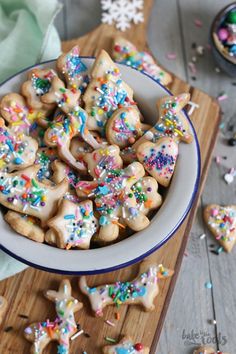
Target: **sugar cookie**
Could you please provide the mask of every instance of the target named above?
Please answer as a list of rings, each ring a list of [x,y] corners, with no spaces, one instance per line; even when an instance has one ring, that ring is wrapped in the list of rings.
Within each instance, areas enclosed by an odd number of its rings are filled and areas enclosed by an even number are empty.
[[[57,105],[63,112],[68,113],[73,110],[78,106],[79,100],[81,94],[80,90],[72,89],[66,89],[65,86],[64,82],[57,77],[54,77],[52,80],[51,86],[48,93],[47,93],[42,96],[41,95],[41,100],[43,103],[50,104],[56,103]]]
[[[158,65],[151,55],[145,51],[138,51],[136,47],[129,41],[122,37],[119,36],[115,38],[112,51],[112,55],[115,61],[124,64],[128,65],[138,70],[146,73],[162,84],[167,85],[172,82],[171,75]]]
[[[75,247],[81,249],[89,249],[91,237],[95,234],[98,224],[93,212],[93,204],[91,200],[86,200],[80,203],[73,203],[67,200],[63,200],[60,205],[57,215],[48,221],[47,225],[54,231],[56,240],[57,246],[61,248],[68,248]],[[51,229],[50,231],[50,238],[52,237]]]
[[[12,210],[25,214],[37,217],[41,220],[42,226],[55,214],[58,202],[68,190],[68,183],[65,179],[61,183],[54,187],[42,183],[37,180],[36,177],[39,170],[40,166],[34,165],[19,172],[9,173],[0,172],[0,203],[6,207]]]
[[[174,172],[176,162],[178,154],[178,145],[173,139],[165,137],[166,138],[161,138],[155,143],[149,142],[145,142],[139,145],[137,149],[137,156],[138,160],[142,163],[146,171],[157,180],[157,182],[164,186],[164,187],[168,187],[171,179]]]
[[[209,204],[204,210],[204,219],[209,229],[212,233],[216,239],[224,248],[226,252],[231,252],[235,244],[236,240],[236,205],[222,206],[214,204]]]
[[[70,150],[72,155],[73,155],[76,160],[83,160],[83,158],[86,154],[87,153],[91,153],[93,150],[93,148],[87,143],[82,139],[82,137],[77,136],[74,138],[72,138],[70,146]],[[106,139],[102,138],[101,137],[98,132],[94,131],[90,131],[90,133],[97,142],[101,147],[104,146],[104,148],[107,144],[107,143]]]
[[[196,350],[194,350],[193,354],[227,354],[227,353],[220,351],[216,351],[212,348],[210,347],[202,346]]]
[[[136,343],[128,336],[125,336],[120,342],[116,344],[103,347],[103,354],[148,354],[150,353],[150,349],[147,347],[146,347],[141,343],[140,342]]]
[[[30,354],[42,354],[45,348],[50,342],[54,341],[58,342],[57,353],[60,354],[69,354],[71,336],[76,332],[77,328],[76,319],[75,321],[74,313],[80,310],[83,306],[83,304],[73,297],[71,293],[72,291],[70,281],[66,279],[63,279],[60,284],[59,291],[50,290],[46,291],[45,296],[48,299],[54,302],[57,314],[57,318],[53,321],[47,320],[42,322],[30,324],[24,331],[24,336],[29,342],[33,343],[30,350]]]
[[[140,263],[140,269],[137,277],[131,281],[127,282],[122,282],[118,281],[113,284],[106,284],[96,287],[90,288],[87,284],[86,277],[82,276],[79,281],[79,288],[84,294],[88,296],[92,310],[96,316],[103,316],[103,309],[108,305],[114,305],[118,306],[124,304],[132,305],[136,304],[141,305],[145,311],[152,311],[155,309],[154,300],[159,293],[158,280],[159,279],[173,276],[173,271],[167,269],[160,265],[153,263],[148,260],[145,260]]]
[[[4,216],[4,219],[10,226],[12,228],[18,233],[34,241],[39,242],[44,242],[44,230],[39,226],[39,222],[33,217],[19,213],[9,210],[8,211]]]
[[[16,170],[21,170],[33,164],[36,154],[38,147],[37,141],[30,137],[22,133],[18,134],[15,133],[11,130],[6,127],[4,120],[0,117],[0,170],[5,170],[9,172]]]
[[[56,159],[59,157],[58,156],[57,149],[50,147],[42,147],[44,148],[39,148],[36,155],[35,163],[36,165],[40,165],[40,168],[37,174],[37,179],[42,182],[47,183],[45,182],[49,181],[52,176],[53,172],[51,167],[51,163]]]
[[[88,113],[88,129],[95,130],[104,131],[106,123],[116,109],[125,106],[135,105],[133,98],[133,91],[121,78],[120,70],[115,64],[106,52],[102,50],[96,59],[91,72],[92,79],[88,86],[83,98],[85,104],[85,108]]]
[[[57,67],[58,71],[62,73],[65,78],[67,85],[68,88],[78,89],[83,92],[87,85],[88,81],[87,67],[82,61],[79,55],[79,50],[80,52],[79,46],[75,46],[67,53],[65,53],[61,54],[57,60]]]
[[[51,163],[51,167],[53,171],[52,177],[52,181],[57,184],[63,181],[64,177],[65,178],[68,180],[69,184],[69,191],[74,190],[77,186],[77,184],[80,179],[79,175],[72,169],[67,165],[59,160],[55,160]]]
[[[57,76],[54,70],[50,69],[39,69],[37,68],[30,71],[27,76],[28,80],[23,83],[21,90],[22,95],[25,97],[29,106],[35,109],[40,110],[45,113],[45,117],[51,111],[55,108],[55,103],[46,104],[41,101],[41,97],[50,91],[52,79]]]
[[[98,211],[100,215],[99,222],[100,227],[97,239],[99,239],[102,243],[115,241],[119,234],[119,227],[125,228],[126,225],[133,230],[138,231],[142,230],[148,226],[150,222],[148,218],[138,208],[135,196],[131,189],[134,184],[141,178],[144,176],[145,172],[142,165],[138,162],[134,162],[124,169],[114,169],[106,170],[98,180],[90,181],[79,181],[77,185],[77,192],[79,196],[81,191],[90,198],[94,198],[96,207],[95,211]],[[119,221],[122,217],[122,223]]]
[[[8,303],[5,297],[1,296],[0,297],[0,326],[2,322],[7,309]]]

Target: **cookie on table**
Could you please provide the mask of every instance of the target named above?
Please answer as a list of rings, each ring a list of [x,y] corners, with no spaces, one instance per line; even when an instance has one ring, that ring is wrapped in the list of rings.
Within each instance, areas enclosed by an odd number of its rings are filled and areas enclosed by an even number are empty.
[[[213,348],[205,346],[201,346],[201,347],[195,350],[194,350],[193,354],[229,354],[221,351],[215,351]]]
[[[155,143],[146,141],[139,145],[136,151],[137,157],[139,161],[150,175],[155,178],[158,183],[167,188],[169,185],[175,169],[176,162],[178,155],[178,146],[176,142],[171,138],[165,137],[160,139]]]
[[[55,303],[55,307],[57,314],[56,319],[53,321],[47,320],[30,324],[24,331],[24,336],[28,341],[32,343],[30,351],[31,354],[42,354],[49,343],[55,341],[58,343],[57,350],[57,354],[69,354],[70,350],[70,339],[77,330],[77,324],[74,315],[74,313],[79,311],[83,306],[83,304],[73,297],[70,281],[67,279],[63,279],[60,284],[58,291],[52,290],[45,291],[45,297]]]
[[[58,203],[67,191],[68,189],[68,183],[65,178],[62,182],[55,186],[51,186],[38,181],[37,176],[40,166],[34,165],[23,170],[12,173],[8,173],[0,172],[0,203],[9,209],[14,211],[33,216],[41,220],[42,227],[44,227],[48,219],[50,219],[56,212]]]
[[[9,210],[8,211],[4,216],[4,219],[10,226],[13,229],[18,233],[32,240],[40,243],[44,242],[44,234],[45,234],[44,230],[40,227],[39,223],[36,218]]]
[[[158,280],[164,278],[171,277],[174,272],[165,268],[161,265],[157,265],[156,263],[149,260],[144,260],[140,265],[138,275],[133,280],[124,282],[118,281],[112,284],[105,284],[91,288],[87,285],[87,281],[85,276],[80,277],[79,282],[79,288],[89,299],[92,310],[95,316],[103,316],[103,309],[109,305],[115,305],[118,307],[123,304],[134,305],[140,305],[146,311],[152,311],[155,309],[154,300],[159,292]]]
[[[141,343],[140,342],[136,343],[128,336],[125,336],[119,343],[112,345],[110,345],[103,347],[103,354],[148,354],[150,353],[150,349],[147,347],[146,347]]]
[[[52,82],[53,78],[57,76],[56,72],[52,69],[46,68],[48,69],[40,69],[36,68],[30,71],[29,71],[27,76],[28,80],[22,84],[21,91],[22,95],[26,98],[28,106],[43,112],[45,116],[51,112],[56,106],[55,103],[43,103],[40,97],[48,93],[51,87]]]
[[[72,48],[69,52],[61,54],[58,58],[57,61],[56,65],[58,70],[64,77],[66,81],[67,85],[68,88],[79,89],[82,93],[86,87],[88,82],[87,67],[83,62],[80,57],[80,50],[78,45]]]
[[[135,45],[126,39],[120,36],[118,36],[114,39],[112,51],[112,55],[115,61],[124,64],[128,65],[138,70],[146,73],[162,84],[167,85],[172,82],[171,75],[158,65],[151,55],[145,51],[138,51]]]
[[[231,252],[235,244],[236,240],[236,205],[222,206],[215,204],[209,204],[204,210],[203,216],[206,223],[209,229],[217,241],[222,245],[226,252]]]
[[[18,134],[14,133],[12,130],[5,126],[4,120],[0,117],[0,170],[5,170],[9,172],[16,170],[21,170],[33,164],[35,160],[36,154],[38,147],[37,141],[30,137],[22,133]]]
[[[138,162],[134,162],[124,169],[104,169],[99,178],[92,181],[79,181],[77,185],[77,193],[80,197],[81,192],[89,198],[93,198],[96,206],[95,210],[100,214],[99,223],[100,227],[99,232],[97,237],[102,243],[107,242],[112,242],[118,238],[119,234],[119,227],[124,228],[127,226],[134,231],[138,231],[142,230],[148,226],[150,222],[148,218],[138,207],[136,199],[131,189],[133,185],[145,175],[144,167]]]
[[[122,80],[119,68],[117,66],[112,60],[106,51],[101,50],[94,63],[91,73],[92,78],[83,97],[83,101],[85,102],[85,109],[88,114],[88,130],[97,130],[103,132],[105,129],[105,125],[116,109],[137,104],[133,101],[133,90]]]
[[[97,230],[98,224],[97,220],[94,215],[93,210],[93,204],[91,200],[86,200],[82,202],[78,203],[73,203],[69,201],[64,199],[61,203],[58,210],[57,215],[48,221],[47,224],[50,229],[50,240],[52,237],[52,230],[54,231],[55,235],[56,242],[58,247],[63,248],[68,248],[75,247],[81,249],[89,249],[90,244],[90,240]]]
[[[7,309],[8,303],[5,297],[1,296],[0,297],[0,326],[2,322]]]

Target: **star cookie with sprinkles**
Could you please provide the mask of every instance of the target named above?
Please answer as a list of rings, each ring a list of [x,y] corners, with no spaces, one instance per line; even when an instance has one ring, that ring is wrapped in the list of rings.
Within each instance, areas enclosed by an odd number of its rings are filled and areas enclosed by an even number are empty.
[[[112,54],[115,61],[119,63],[128,65],[138,70],[146,73],[162,84],[167,86],[172,80],[171,75],[158,65],[153,58],[148,52],[139,51],[134,44],[122,37],[119,36],[115,38],[113,45]]]
[[[11,210],[36,217],[41,220],[41,225],[44,227],[48,219],[49,219],[55,214],[59,200],[64,196],[68,189],[68,182],[64,180],[56,186],[51,186],[42,183],[37,180],[37,174],[40,168],[38,165],[33,165],[19,172],[11,173],[0,172],[0,203]]]
[[[159,117],[156,124],[149,130],[144,133],[141,138],[137,140],[133,146],[136,151],[139,145],[146,141],[150,141],[156,143],[160,139],[164,137],[170,138],[178,142],[182,141],[186,143],[192,143],[193,137],[190,131],[190,127],[189,123],[182,110],[186,104],[190,101],[190,96],[188,93],[184,93],[177,96],[165,96],[157,101],[157,106],[159,113]]]
[[[144,167],[138,162],[134,162],[124,169],[114,169],[102,170],[102,172],[98,178],[91,181],[79,181],[77,185],[78,196],[81,196],[81,191],[89,198],[93,198],[96,206],[95,210],[100,214],[99,223],[100,226],[99,233],[96,239],[103,243],[112,242],[119,236],[119,227],[125,228],[127,226],[134,231],[138,231],[142,230],[148,226],[150,222],[148,218],[139,210],[135,196],[131,189],[133,185],[145,175]]]
[[[103,354],[148,354],[150,353],[150,349],[149,348],[144,346],[143,344],[139,342],[135,343],[129,336],[125,336],[119,343],[112,345],[110,345],[103,347]]]
[[[9,128],[16,133],[23,133],[27,135],[32,135],[33,132],[37,136],[39,131],[38,127],[37,120],[45,117],[43,113],[28,106],[24,97],[19,94],[15,93],[11,93],[4,96],[1,101],[0,106],[0,111],[2,116],[8,124],[8,128]]]
[[[41,96],[41,100],[43,103],[50,104],[54,104],[56,103],[57,105],[63,112],[68,113],[74,110],[74,108],[78,106],[81,93],[80,90],[75,89],[73,88],[69,89],[65,88],[65,83],[61,80],[60,80],[57,76],[52,79],[51,86],[48,92],[48,93],[45,94]]]
[[[43,354],[44,350],[50,342],[58,342],[57,351],[58,354],[69,354],[70,350],[70,339],[77,330],[77,326],[74,313],[80,310],[83,306],[83,304],[73,297],[70,281],[67,278],[61,281],[58,291],[52,290],[45,291],[45,297],[54,302],[57,315],[56,319],[53,321],[47,320],[30,324],[24,331],[24,336],[32,345],[30,351],[31,354]]]
[[[80,289],[89,299],[92,310],[95,316],[103,316],[103,309],[109,305],[115,305],[118,307],[123,304],[128,305],[140,305],[146,311],[152,311],[155,309],[154,300],[159,292],[158,280],[161,279],[171,277],[174,272],[154,263],[149,260],[144,260],[140,265],[139,272],[136,278],[130,281],[123,282],[117,281],[112,284],[106,284],[90,288],[87,284],[86,277],[84,276],[80,277],[79,284]]]
[[[164,138],[160,138],[156,143],[148,142],[144,142],[138,146],[136,151],[138,160],[142,163],[145,169],[150,175],[156,179],[156,181],[165,187],[169,186],[172,176],[174,172],[176,162],[178,155],[178,146],[176,142],[171,138],[166,137]]]
[[[65,78],[67,85],[68,88],[79,89],[83,93],[88,83],[89,79],[87,72],[88,68],[87,67],[82,61],[79,54],[80,51],[79,46],[75,46],[67,53],[63,53],[57,60],[57,67],[58,71],[62,73]]]
[[[72,247],[82,249],[89,249],[90,245],[90,240],[97,230],[98,224],[93,212],[93,205],[92,201],[86,200],[80,203],[74,203],[68,200],[64,199],[60,204],[58,212],[56,216],[49,220],[47,224],[49,228],[50,237],[52,237],[52,230],[55,235],[56,242],[58,247],[68,249]]]
[[[106,51],[102,50],[97,57],[93,66],[91,73],[92,78],[83,97],[83,101],[85,102],[85,109],[88,113],[88,129],[104,132],[107,121],[117,109],[126,106],[137,105],[133,100],[133,91],[121,78],[120,70],[112,60]]]
[[[207,206],[204,210],[204,219],[209,229],[219,243],[222,245],[226,252],[231,252],[235,244],[236,240],[236,205],[223,206],[212,204]]]
[[[31,107],[34,109],[41,110],[45,116],[51,112],[55,107],[55,103],[50,103],[46,104],[41,101],[41,96],[42,96],[49,92],[53,78],[57,76],[56,72],[51,69],[32,69],[28,74],[28,80],[23,83],[21,90],[22,94],[26,99],[29,107]]]
[[[201,346],[201,347],[195,350],[194,350],[193,354],[228,354],[230,353],[226,353],[221,351],[215,351],[213,348],[205,346]]]
[[[36,154],[38,148],[38,144],[36,140],[22,133],[16,133],[6,127],[4,120],[0,117],[0,170],[4,170],[10,172],[14,170],[21,170],[33,164],[35,160]]]

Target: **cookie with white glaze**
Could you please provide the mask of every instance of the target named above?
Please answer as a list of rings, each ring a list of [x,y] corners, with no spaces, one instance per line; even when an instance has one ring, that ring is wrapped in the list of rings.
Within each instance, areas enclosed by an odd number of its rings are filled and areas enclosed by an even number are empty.
[[[4,220],[9,224],[11,228],[21,235],[25,236],[25,237],[37,242],[41,242],[40,243],[44,242],[44,237],[45,233],[43,229],[40,227],[39,222],[36,218],[9,210],[8,211],[4,216]]]
[[[50,234],[49,238],[52,239],[52,229],[54,233],[57,246],[61,248],[68,248],[89,249],[90,244],[90,240],[97,230],[98,224],[97,220],[94,215],[93,210],[93,204],[91,200],[86,200],[80,203],[73,203],[69,201],[64,199],[61,203],[58,211],[56,216],[49,220],[47,224],[50,229]]]
[[[167,72],[161,67],[160,67],[149,53],[145,51],[138,51],[135,45],[126,39],[120,36],[118,36],[114,39],[112,51],[112,55],[115,61],[119,63],[128,65],[138,70],[146,73],[159,82],[164,85],[169,85],[172,81],[171,75]]]
[[[154,301],[159,292],[158,280],[164,278],[170,277],[173,275],[173,271],[165,268],[161,265],[158,265],[148,260],[145,260],[140,263],[139,273],[133,280],[124,282],[118,281],[112,284],[105,284],[91,288],[87,285],[87,281],[85,276],[80,277],[79,284],[80,289],[89,299],[92,310],[95,316],[103,316],[103,309],[109,305],[116,305],[117,307],[123,304],[134,305],[139,305],[146,311],[153,311],[155,307]]]
[[[103,354],[131,354],[129,353],[136,354],[148,354],[150,353],[150,349],[147,347],[146,347],[141,343],[140,342],[136,343],[128,336],[125,336],[119,343],[112,345],[110,345],[103,347]]]
[[[83,160],[83,158],[87,153],[91,153],[94,150],[91,145],[90,145],[84,141],[82,137],[75,136],[77,137],[72,138],[71,142],[70,147],[71,154],[75,157],[76,160]],[[90,131],[90,132],[93,137],[97,142],[100,146],[104,146],[108,145],[107,141],[106,139],[101,137],[97,131]]]
[[[48,219],[50,219],[55,214],[59,200],[64,196],[68,189],[68,182],[64,180],[56,186],[49,186],[38,181],[36,177],[40,167],[37,164],[20,171],[10,173],[0,172],[0,203],[9,209],[25,214],[33,216],[41,220],[41,225],[44,227]]]
[[[55,160],[51,163],[51,167],[53,171],[52,177],[51,178],[54,183],[57,184],[63,181],[65,177],[68,181],[68,190],[69,192],[74,194],[75,193],[75,189],[80,178],[78,174],[66,164],[59,160]]]
[[[209,229],[217,241],[222,245],[226,252],[231,252],[236,242],[236,205],[222,206],[215,204],[209,204],[204,210],[204,219]]]
[[[157,182],[167,188],[169,185],[175,169],[175,166],[178,155],[178,146],[176,142],[171,138],[165,137],[159,139],[156,143],[148,142],[144,142],[138,146],[136,151],[138,160],[149,174],[156,179]]]
[[[32,344],[30,350],[30,354],[42,354],[50,342],[57,342],[57,353],[69,354],[70,350],[70,339],[77,330],[77,326],[74,313],[80,310],[83,306],[83,304],[73,297],[70,281],[67,279],[63,279],[60,284],[58,291],[52,290],[45,291],[45,297],[54,302],[57,315],[54,321],[48,319],[41,322],[36,322],[29,325],[24,329],[24,337]]]

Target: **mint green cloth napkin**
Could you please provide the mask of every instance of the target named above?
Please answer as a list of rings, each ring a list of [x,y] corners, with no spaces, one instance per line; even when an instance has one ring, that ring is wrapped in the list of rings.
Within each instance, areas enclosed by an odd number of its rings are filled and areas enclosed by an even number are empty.
[[[0,0],[0,83],[17,72],[29,66],[42,61],[57,58],[61,50],[60,39],[56,29],[53,24],[55,18],[62,6],[57,0]],[[0,251],[0,280],[4,279],[25,269],[27,266],[19,262]]]

